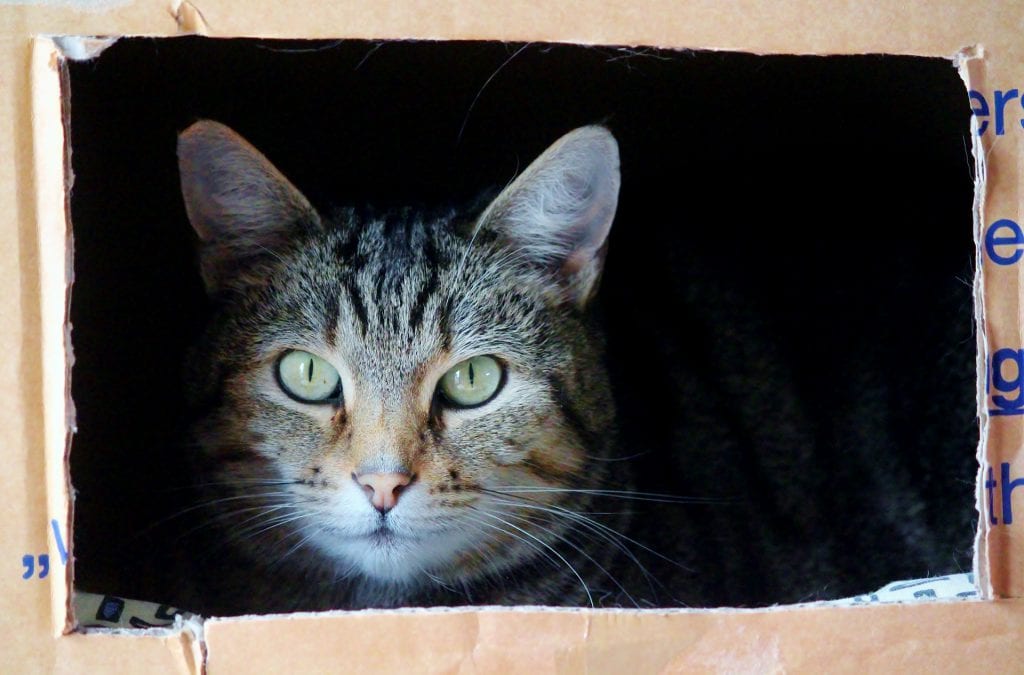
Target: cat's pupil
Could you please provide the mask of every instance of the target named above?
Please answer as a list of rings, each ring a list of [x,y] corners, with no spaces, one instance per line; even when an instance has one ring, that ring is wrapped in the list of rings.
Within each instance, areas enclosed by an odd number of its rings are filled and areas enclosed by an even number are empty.
[[[340,377],[335,369],[327,362],[314,354],[301,350],[292,350],[284,354],[278,362],[277,369],[278,382],[286,394],[301,402],[310,403],[326,402],[340,394]]]
[[[456,406],[474,406],[481,405],[495,396],[502,385],[502,366],[492,356],[477,356],[459,363],[445,374],[439,384],[439,390],[446,400]]]

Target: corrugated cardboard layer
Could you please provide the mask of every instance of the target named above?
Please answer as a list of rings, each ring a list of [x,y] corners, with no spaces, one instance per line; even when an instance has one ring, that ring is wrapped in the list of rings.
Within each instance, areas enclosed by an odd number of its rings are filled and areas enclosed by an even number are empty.
[[[1024,50],[1018,45],[1024,5],[1004,2],[931,2],[823,3],[806,0],[770,3],[737,3],[616,0],[601,3],[511,2],[488,6],[461,0],[433,3],[312,1],[299,13],[287,2],[199,0],[188,5],[154,0],[87,2],[88,12],[62,3],[6,4],[0,7],[0,344],[0,399],[5,421],[0,427],[0,551],[0,626],[7,636],[0,664],[26,671],[191,672],[196,668],[188,638],[53,635],[65,618],[51,615],[50,583],[58,613],[65,595],[65,570],[58,559],[67,522],[60,472],[48,484],[54,499],[47,506],[45,449],[55,436],[43,403],[65,365],[52,353],[55,307],[43,303],[43,274],[52,282],[55,230],[39,230],[63,217],[63,200],[41,197],[40,170],[52,181],[53,165],[36,154],[53,150],[47,139],[34,136],[34,115],[48,113],[33,106],[31,37],[38,34],[175,35],[183,31],[223,36],[542,40],[795,53],[889,53],[949,56],[972,44],[984,46],[984,66],[971,66],[970,84],[994,107],[980,149],[987,179],[977,215],[979,243],[994,222],[1024,218],[1019,187]],[[759,613],[631,614],[456,613],[432,616],[364,614],[331,618],[212,623],[208,628],[211,671],[291,670],[407,668],[413,664],[448,670],[503,670],[524,665],[542,670],[773,669],[926,670],[1013,669],[1022,654],[1018,636],[1024,633],[1024,604],[1015,601],[842,609],[802,609]],[[1024,486],[1013,492],[1024,473],[1024,415],[987,416],[986,466],[999,478],[1005,464],[1010,485],[979,486],[984,525],[981,561],[990,561],[992,590],[1000,596],[1024,596]],[[985,358],[1003,349],[1021,350],[1021,264],[998,264],[983,254]],[[51,563],[48,578],[24,577],[23,559],[46,554]],[[1021,517],[1007,525],[1004,502],[1018,507]],[[995,126],[997,113],[1004,122],[1001,134]]]

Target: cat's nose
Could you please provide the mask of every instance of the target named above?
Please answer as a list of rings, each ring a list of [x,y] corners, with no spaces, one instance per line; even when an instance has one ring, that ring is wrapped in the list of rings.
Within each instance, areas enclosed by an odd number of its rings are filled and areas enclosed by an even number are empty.
[[[413,482],[414,476],[407,473],[393,472],[391,473],[370,473],[352,474],[353,480],[361,486],[374,507],[382,513],[386,513],[396,505],[400,494]]]

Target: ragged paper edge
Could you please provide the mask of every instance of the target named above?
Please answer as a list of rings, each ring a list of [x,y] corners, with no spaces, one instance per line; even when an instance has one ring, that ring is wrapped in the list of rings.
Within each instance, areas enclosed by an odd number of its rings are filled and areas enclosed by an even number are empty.
[[[93,35],[48,35],[63,59],[74,61],[88,61],[96,58],[123,37],[136,37],[138,36],[120,35],[103,36]],[[177,26],[179,36],[194,35],[209,36],[211,31],[201,11],[188,0],[175,0],[170,7],[169,11]]]
[[[972,207],[973,227],[973,237],[975,248],[973,291],[975,331],[976,342],[977,400],[979,439],[976,455],[977,463],[976,496],[977,528],[974,543],[973,565],[975,574],[975,583],[983,599],[991,600],[994,596],[991,580],[987,546],[988,518],[984,510],[984,472],[987,459],[987,446],[989,430],[986,383],[989,354],[983,259],[984,213],[987,184],[987,161],[977,116],[971,115],[970,119],[974,168],[974,198]],[[955,58],[955,65],[968,93],[974,88],[971,76],[971,68],[983,69],[985,65],[985,49],[981,44],[960,49]]]
[[[431,615],[449,613],[514,613],[518,612],[592,615],[601,614],[656,615],[693,614],[721,614],[725,613],[754,614],[777,611],[799,611],[826,607],[849,608],[877,605],[903,605],[912,606],[920,604],[978,602],[980,598],[951,594],[967,588],[975,588],[969,572],[941,577],[916,579],[892,582],[872,593],[838,599],[750,608],[736,607],[720,607],[610,608],[566,607],[535,605],[502,606],[498,605],[444,607],[405,607],[389,609],[337,610],[260,615],[256,614],[227,617],[195,617],[196,621],[213,625],[227,623],[326,618],[365,615]],[[903,590],[910,587],[937,586],[942,584],[953,590],[947,595],[909,599]],[[868,601],[867,596],[881,596]]]
[[[256,614],[225,617],[204,617],[175,609],[175,620],[172,624],[141,629],[118,625],[81,626],[78,632],[114,632],[140,635],[151,634],[165,636],[187,628],[200,637],[205,622],[217,623],[250,622],[370,615],[422,615],[519,612],[585,614],[650,614],[655,615],[725,613],[760,613],[768,611],[830,607],[850,607],[884,604],[910,604],[973,601],[978,600],[971,572],[937,577],[930,577],[892,582],[873,592],[841,599],[749,608],[729,607],[602,608],[531,605],[505,606],[501,605],[417,607],[381,609],[310,611],[279,614]],[[111,598],[99,594],[76,592],[73,600],[83,614],[94,615],[101,603]],[[126,616],[139,616],[143,618],[153,615],[158,605],[150,602],[121,598],[116,598],[124,602],[128,610],[119,618],[122,623]],[[938,592],[914,597],[907,589],[919,590],[923,588],[933,589]]]
[[[120,39],[119,37],[81,36],[63,35],[50,37],[56,47],[64,59],[75,61],[86,61],[94,59]]]
[[[206,672],[207,650],[204,621],[202,617],[154,603],[83,592],[72,592],[73,611],[78,621],[75,633],[81,635],[102,635],[132,638],[158,638],[179,656],[179,661],[189,675],[201,675]],[[105,619],[104,604],[112,600],[120,601],[116,618]],[[174,615],[172,622],[163,622],[164,616],[161,611]],[[145,628],[139,627],[136,621],[149,625]]]
[[[143,629],[133,628],[94,628],[82,629],[76,632],[82,636],[95,635],[103,635],[114,636],[125,639],[149,639],[154,638],[162,640],[176,656],[177,661],[188,675],[206,675],[208,657],[203,620],[197,617],[184,618],[179,616],[172,627]]]
[[[193,35],[209,36],[211,32],[203,13],[193,3],[186,0],[175,0],[171,7],[171,11],[174,17],[178,27],[179,33]]]
[[[207,672],[212,650],[208,641],[208,631],[213,630],[213,641],[219,644],[223,636],[219,629],[239,624],[267,624],[282,626],[298,621],[371,618],[384,616],[431,617],[456,614],[469,617],[472,628],[472,647],[465,651],[462,663],[473,670],[476,665],[475,658],[485,639],[480,628],[482,622],[502,622],[507,615],[563,615],[566,621],[577,622],[579,627],[564,645],[566,654],[577,654],[604,639],[592,634],[591,628],[595,621],[605,622],[616,615],[631,617],[659,617],[756,615],[803,612],[823,609],[855,611],[887,605],[917,606],[921,605],[978,604],[977,597],[966,597],[964,589],[975,589],[967,573],[946,578],[926,579],[888,584],[869,599],[860,598],[757,608],[732,608],[598,609],[567,607],[523,606],[477,606],[421,608],[375,609],[353,611],[299,612],[291,614],[204,618],[188,614],[176,616],[173,624],[166,627],[142,629],[115,626],[81,628],[80,633],[136,638],[159,638],[179,657],[183,671],[193,675],[203,675]],[[93,610],[82,610],[88,614],[95,614],[95,607],[106,598],[98,595],[83,599],[76,593],[76,603]],[[949,593],[908,599],[925,587],[946,588]],[[146,616],[147,610],[136,607],[131,613]],[[347,623],[333,624],[338,627],[361,625]],[[579,665],[571,659],[570,670]]]
[[[54,248],[56,228],[44,226],[43,214],[54,208],[43,184],[55,185],[52,178],[59,174],[65,200],[71,187],[69,169],[54,173],[52,157],[65,157],[64,149],[54,153],[54,142],[64,145],[67,131],[59,106],[62,96],[59,73],[61,60],[91,60],[117,41],[119,37],[58,36],[36,38],[33,47],[33,130],[35,147],[37,210],[40,225],[41,273],[45,279],[65,279],[65,288],[58,304],[56,294],[43,293],[43,318],[47,327],[58,306],[66,324],[71,265],[71,231],[65,218],[63,222],[65,242]],[[757,613],[769,611],[794,611],[825,606],[848,607],[861,604],[838,600],[754,608],[700,608],[614,609],[564,608],[529,606],[506,607],[423,608],[302,613],[203,618],[193,616],[165,629],[88,629],[84,631],[134,636],[179,637],[190,657],[189,672],[204,674],[208,655],[205,637],[205,622],[264,621],[345,616],[362,613],[436,614],[446,612],[552,612],[585,613],[588,624],[593,611],[664,615],[682,613]],[[977,117],[971,116],[975,170],[973,216],[976,259],[973,287],[975,303],[980,438],[977,452],[980,478],[986,451],[988,419],[984,396],[984,380],[988,351],[980,239],[981,241],[986,184],[986,156],[977,131]],[[69,474],[66,464],[73,421],[68,372],[61,373],[60,391],[66,392],[65,407],[56,412],[50,404],[56,385],[47,374],[44,388],[47,404],[47,457],[51,460],[58,436],[50,416],[62,418],[61,462],[47,461],[48,496],[51,513],[67,513],[67,543],[70,547],[72,521]],[[67,562],[65,587],[55,581],[51,584],[55,627],[59,635],[74,628],[69,598],[72,565]],[[976,536],[974,563],[976,583],[984,600],[994,597],[989,579],[983,513]],[[181,2],[175,11],[182,32],[209,34],[201,15],[189,2]],[[960,50],[953,60],[968,90],[972,89],[969,66],[984,63],[984,48],[977,46]],[[50,371],[54,348],[52,331],[43,330],[44,363]],[[53,276],[54,251],[65,251],[64,273]],[[916,604],[924,602],[964,602],[949,598],[933,600],[889,600],[886,604]],[[70,340],[59,346],[62,357],[71,358]],[[977,491],[977,509],[983,508],[981,479]],[[49,474],[55,465],[66,469],[60,478]],[[54,135],[53,119],[60,120],[61,135]],[[51,560],[61,559],[51,539]],[[39,71],[43,68],[57,73],[57,77]],[[55,118],[52,111],[55,100],[59,109]],[[70,361],[62,362],[62,368],[70,370]]]
[[[187,665],[190,675],[205,675],[207,671],[208,653],[205,635],[205,626],[202,617],[191,616],[187,618],[178,618],[173,629],[178,631],[182,644],[184,654],[187,660]]]
[[[48,545],[51,566],[50,585],[53,628],[56,635],[62,635],[72,629],[69,590],[73,583],[70,560],[70,526],[72,522],[70,493],[68,403],[70,399],[68,354],[65,342],[68,311],[70,224],[66,212],[68,190],[65,181],[65,137],[62,105],[60,57],[58,48],[50,38],[37,38],[32,41],[31,82],[35,209],[39,250],[43,400],[45,470],[47,499],[47,519],[40,526],[49,530]]]

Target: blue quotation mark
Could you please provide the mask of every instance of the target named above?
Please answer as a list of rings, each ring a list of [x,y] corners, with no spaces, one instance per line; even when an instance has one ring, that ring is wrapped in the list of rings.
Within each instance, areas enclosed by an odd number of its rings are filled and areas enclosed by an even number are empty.
[[[25,572],[21,575],[23,579],[29,579],[33,577],[35,572],[35,558],[29,554],[25,554],[22,559],[22,563],[25,568]],[[49,554],[41,554],[38,556],[39,568],[38,578],[43,579],[49,574]]]
[[[47,577],[50,571],[50,556],[46,554],[33,555],[29,554],[22,555],[22,565],[24,568],[21,578],[27,580],[33,578],[43,579]],[[68,553],[61,533],[59,524],[56,519],[51,519],[50,524],[54,537],[57,550],[60,556],[61,564],[66,564],[68,559]]]

